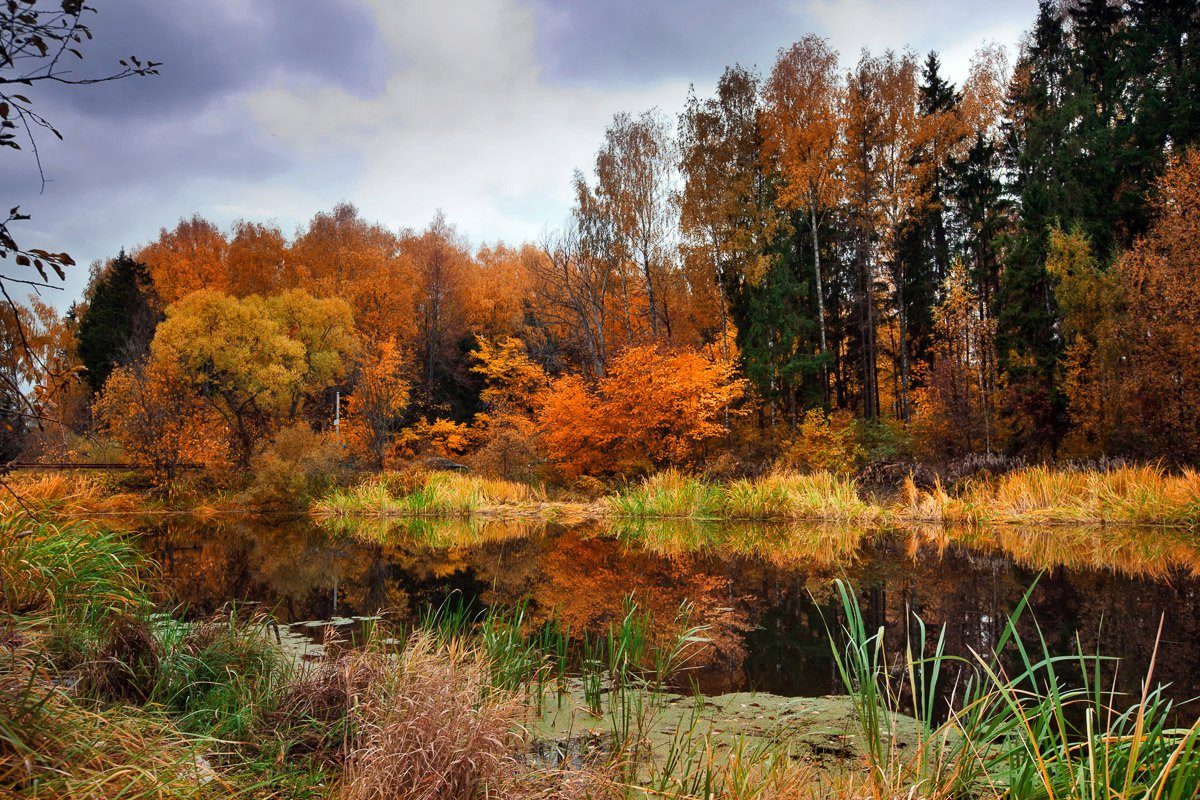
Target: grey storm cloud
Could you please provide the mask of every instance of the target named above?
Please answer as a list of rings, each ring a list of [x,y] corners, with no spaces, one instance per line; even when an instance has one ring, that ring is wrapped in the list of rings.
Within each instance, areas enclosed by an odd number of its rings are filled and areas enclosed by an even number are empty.
[[[716,68],[733,63],[765,65],[780,45],[805,33],[797,3],[784,0],[761,0],[752,3],[735,0],[606,0],[602,2],[565,2],[561,0],[533,0],[539,24],[539,54],[548,72],[559,79],[575,81],[640,81],[648,75],[693,80],[709,74]]]

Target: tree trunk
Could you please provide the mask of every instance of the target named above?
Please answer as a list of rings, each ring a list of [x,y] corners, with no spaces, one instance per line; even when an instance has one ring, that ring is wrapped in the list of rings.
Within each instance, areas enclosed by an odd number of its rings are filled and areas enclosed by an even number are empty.
[[[822,359],[822,401],[827,408],[829,404],[828,381],[828,366],[826,362],[827,344],[823,283],[819,250],[819,242],[818,221],[815,200],[810,205],[810,213],[815,282],[815,291],[817,299],[819,338],[819,346]]]

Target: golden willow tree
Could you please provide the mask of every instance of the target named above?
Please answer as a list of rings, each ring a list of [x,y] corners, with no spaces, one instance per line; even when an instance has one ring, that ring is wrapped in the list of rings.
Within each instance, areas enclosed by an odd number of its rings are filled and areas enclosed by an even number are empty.
[[[220,420],[231,453],[239,465],[248,465],[257,448],[285,423],[298,417],[304,404],[343,376],[357,346],[350,307],[340,299],[316,299],[298,290],[263,299],[255,294],[241,300],[210,289],[192,292],[168,308],[152,342],[149,359],[140,377],[133,371],[107,386],[100,407],[103,421],[121,444],[134,454],[148,452],[120,417],[137,413],[148,419],[158,413],[151,408],[156,404],[192,402],[178,395],[190,395]],[[209,413],[183,415],[181,424],[197,423],[209,428]],[[197,442],[208,434],[197,434]]]

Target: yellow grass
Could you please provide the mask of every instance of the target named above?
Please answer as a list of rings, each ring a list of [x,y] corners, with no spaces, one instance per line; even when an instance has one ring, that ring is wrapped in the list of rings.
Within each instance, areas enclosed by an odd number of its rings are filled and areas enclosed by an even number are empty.
[[[0,515],[9,515],[23,512],[38,514],[48,513],[62,517],[74,517],[98,514],[129,513],[137,510],[142,502],[136,494],[116,492],[105,486],[96,477],[75,472],[60,472],[46,473],[24,473],[7,476],[0,491]]]
[[[541,490],[527,484],[452,472],[432,472],[414,485],[400,476],[384,473],[349,489],[337,491],[315,502],[309,509],[316,515],[345,516],[364,515],[407,516],[472,514],[491,507],[517,505],[545,500]]]
[[[1086,470],[1065,470],[1034,466],[993,479],[973,482],[957,493],[950,494],[939,486],[929,490],[920,490],[908,479],[895,515],[904,520],[975,524],[1043,524],[1050,523],[1195,526],[1200,523],[1200,473],[1186,469],[1177,474],[1170,474],[1156,464]]]

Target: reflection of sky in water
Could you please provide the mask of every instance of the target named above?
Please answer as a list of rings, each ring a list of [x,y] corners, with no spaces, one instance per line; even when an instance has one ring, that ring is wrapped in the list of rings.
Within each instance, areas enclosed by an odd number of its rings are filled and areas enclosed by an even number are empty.
[[[706,692],[753,688],[785,694],[821,695],[838,689],[824,626],[838,624],[831,581],[844,576],[857,585],[870,624],[886,626],[891,647],[903,647],[905,610],[913,609],[932,627],[946,625],[947,650],[961,654],[985,649],[1001,635],[1004,618],[1043,570],[1032,598],[1033,613],[1054,649],[1069,651],[1077,630],[1086,649],[1102,639],[1104,652],[1128,660],[1121,672],[1133,681],[1150,658],[1159,615],[1167,615],[1156,675],[1180,698],[1200,695],[1200,545],[1187,532],[1065,528],[974,530],[919,529],[885,532],[839,527],[662,522],[609,527],[596,524],[566,528],[545,523],[421,519],[318,526],[304,518],[223,518],[217,521],[176,520],[146,531],[145,548],[161,562],[164,599],[202,615],[229,601],[260,603],[285,622],[377,613],[403,621],[457,591],[479,606],[515,604],[526,597],[535,622],[555,615],[574,630],[601,630],[620,615],[623,601],[631,592],[661,630],[671,629],[681,602],[687,601],[712,640],[696,676]]]

